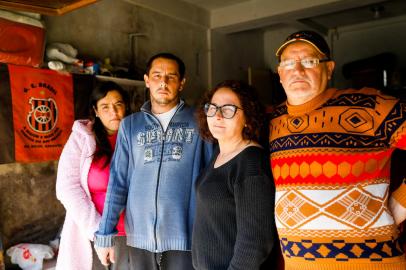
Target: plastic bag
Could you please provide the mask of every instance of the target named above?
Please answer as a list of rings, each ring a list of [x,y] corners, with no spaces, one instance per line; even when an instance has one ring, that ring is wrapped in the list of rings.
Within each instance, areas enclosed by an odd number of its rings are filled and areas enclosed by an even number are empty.
[[[23,243],[11,247],[6,251],[7,255],[11,257],[11,262],[14,264],[18,264],[18,266],[24,270],[41,270],[43,265],[43,259],[50,259],[55,255],[51,247],[47,245],[37,244],[31,244]]]
[[[50,43],[52,44],[48,44],[46,50],[46,54],[49,60],[58,60],[65,63],[69,64],[73,64],[78,62],[80,60],[76,58],[76,57],[78,53],[77,49],[75,49],[72,45],[64,43]]]

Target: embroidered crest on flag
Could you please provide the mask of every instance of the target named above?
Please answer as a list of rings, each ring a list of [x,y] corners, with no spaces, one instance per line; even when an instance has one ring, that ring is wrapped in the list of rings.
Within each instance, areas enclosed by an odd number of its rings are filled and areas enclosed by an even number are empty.
[[[58,116],[58,111],[57,106],[55,100],[51,98],[45,99],[36,98],[30,97],[29,102],[31,105],[31,110],[27,116],[27,122],[31,129],[39,133],[47,133],[53,130],[57,124]]]

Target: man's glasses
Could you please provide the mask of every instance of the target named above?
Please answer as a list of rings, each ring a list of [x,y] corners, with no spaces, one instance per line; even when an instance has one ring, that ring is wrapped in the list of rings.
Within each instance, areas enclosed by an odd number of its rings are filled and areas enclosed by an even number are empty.
[[[279,67],[283,68],[285,70],[291,70],[295,68],[297,62],[301,62],[300,63],[304,69],[305,68],[308,69],[317,67],[319,64],[320,63],[330,61],[330,59],[328,58],[321,59],[315,58],[307,58],[298,60],[292,59],[287,59],[280,62]]]
[[[219,110],[223,118],[228,119],[230,119],[234,117],[238,109],[243,110],[243,109],[238,107],[238,106],[231,104],[227,104],[220,106],[210,103],[206,103],[204,106],[204,110],[207,117],[214,117]]]

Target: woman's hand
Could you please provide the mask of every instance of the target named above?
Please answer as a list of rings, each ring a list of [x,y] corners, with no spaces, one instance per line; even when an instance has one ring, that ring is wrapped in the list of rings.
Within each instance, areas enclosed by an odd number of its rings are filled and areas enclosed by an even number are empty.
[[[115,260],[114,247],[106,247],[108,248],[102,247],[95,247],[96,252],[102,264],[106,266],[110,265],[110,263],[115,263]]]

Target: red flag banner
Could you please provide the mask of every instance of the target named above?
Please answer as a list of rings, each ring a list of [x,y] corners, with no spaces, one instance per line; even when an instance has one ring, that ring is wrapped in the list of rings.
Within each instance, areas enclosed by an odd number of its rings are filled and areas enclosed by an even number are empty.
[[[57,160],[70,133],[72,124],[74,120],[74,100],[72,75],[44,69],[39,69],[22,66],[9,65],[10,87],[11,91],[14,135],[15,162],[28,162],[52,160]]]

